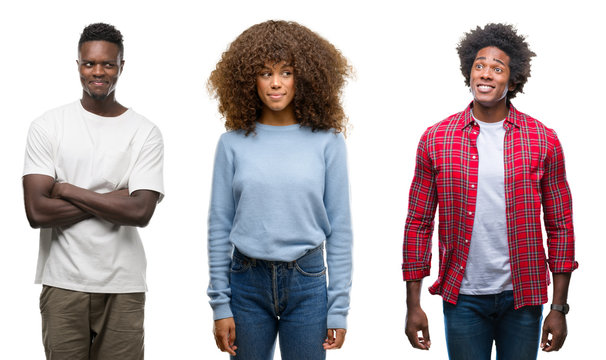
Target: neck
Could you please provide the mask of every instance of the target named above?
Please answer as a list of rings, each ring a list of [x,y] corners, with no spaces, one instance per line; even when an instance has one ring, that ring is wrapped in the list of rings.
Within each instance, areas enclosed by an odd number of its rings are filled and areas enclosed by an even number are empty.
[[[472,109],[474,117],[482,122],[491,123],[497,122],[501,121],[507,117],[509,110],[507,103],[505,97],[493,106],[486,106],[474,100]]]
[[[274,111],[266,107],[263,108],[262,113],[258,121],[259,123],[267,125],[278,126],[285,126],[290,125],[297,124],[297,121],[295,117],[294,108],[290,105],[285,108],[279,111]]]
[[[102,99],[95,99],[85,92],[83,92],[81,103],[84,109],[92,113],[100,116],[109,117],[113,117],[118,116],[124,113],[127,109],[115,100],[114,92]]]

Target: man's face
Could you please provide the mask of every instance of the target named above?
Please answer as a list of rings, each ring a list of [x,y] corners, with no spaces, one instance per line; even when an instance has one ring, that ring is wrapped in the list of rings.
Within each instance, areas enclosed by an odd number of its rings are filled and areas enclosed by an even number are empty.
[[[509,80],[510,76],[510,69],[509,67],[510,59],[508,55],[497,47],[492,46],[481,49],[477,54],[476,58],[472,66],[470,78],[470,87],[475,101],[486,107],[493,107],[502,102],[505,103],[506,99],[506,95],[509,90],[515,89],[515,85],[511,84]]]
[[[89,41],[82,43],[79,52],[79,57],[77,61],[81,82],[85,96],[87,95],[96,100],[102,100],[114,92],[119,77],[123,68],[124,62],[121,58],[118,45],[105,41]]]

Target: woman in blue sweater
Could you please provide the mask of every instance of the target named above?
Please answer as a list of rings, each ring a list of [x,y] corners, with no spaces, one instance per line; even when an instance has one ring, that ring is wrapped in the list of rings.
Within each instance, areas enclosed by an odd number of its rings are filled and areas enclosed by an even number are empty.
[[[231,43],[209,78],[208,87],[217,100],[228,131],[221,136],[216,150],[208,228],[208,245],[210,276],[208,293],[214,314],[214,331],[217,347],[238,359],[273,359],[276,335],[280,333],[280,351],[284,359],[325,359],[325,349],[341,348],[345,337],[352,269],[352,238],[346,152],[344,137],[347,119],[340,103],[340,93],[352,69],[344,56],[330,43],[305,27],[294,22],[268,21],[250,27]],[[326,268],[324,264],[324,247],[326,251]]]

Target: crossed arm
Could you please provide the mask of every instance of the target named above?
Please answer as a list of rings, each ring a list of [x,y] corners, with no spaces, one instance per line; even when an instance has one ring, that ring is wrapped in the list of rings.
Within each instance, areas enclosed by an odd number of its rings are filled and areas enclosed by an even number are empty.
[[[147,225],[153,214],[159,196],[157,192],[149,190],[138,190],[129,195],[128,189],[123,189],[101,194],[66,183],[57,183],[52,177],[45,175],[31,174],[23,177],[24,199],[26,214],[30,225],[34,228],[42,228],[64,226],[70,226],[91,217],[98,217],[117,225],[122,225],[143,227]]]

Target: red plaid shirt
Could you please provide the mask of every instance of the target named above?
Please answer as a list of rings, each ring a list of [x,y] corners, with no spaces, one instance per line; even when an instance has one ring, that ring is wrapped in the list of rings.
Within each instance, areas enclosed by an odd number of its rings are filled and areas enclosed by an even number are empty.
[[[509,113],[503,124],[506,130],[504,141],[504,176],[507,230],[512,281],[514,290],[515,308],[546,303],[548,299],[547,290],[550,279],[548,268],[555,273],[572,271],[579,266],[574,259],[574,238],[572,216],[572,199],[566,179],[563,152],[555,132],[533,118],[518,111],[510,105]],[[404,280],[417,280],[429,275],[431,259],[431,242],[436,205],[439,205],[439,278],[428,290],[433,294],[441,294],[445,301],[456,304],[465,269],[471,238],[476,204],[478,173],[478,154],[476,143],[480,128],[471,117],[471,104],[465,111],[455,114],[427,129],[419,142],[414,176],[409,195],[409,204],[404,236],[402,269]],[[545,255],[540,218],[542,205],[547,236],[548,260]]]

